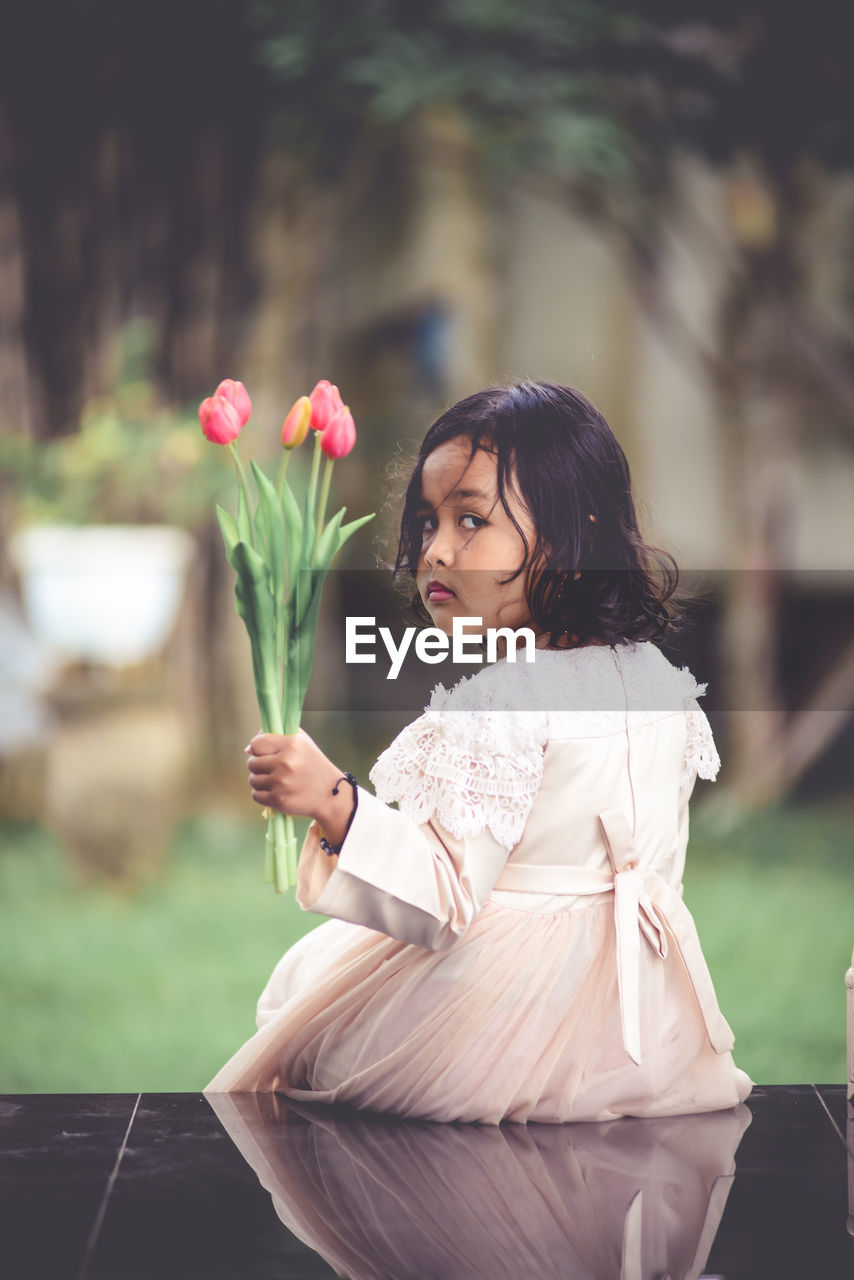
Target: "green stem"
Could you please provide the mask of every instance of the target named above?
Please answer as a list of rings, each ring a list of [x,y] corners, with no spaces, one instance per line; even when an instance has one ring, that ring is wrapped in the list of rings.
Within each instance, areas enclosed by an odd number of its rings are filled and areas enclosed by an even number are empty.
[[[321,433],[316,431],[311,467],[309,483],[310,507],[313,513],[315,507],[315,502],[317,486],[317,482],[321,452]]]
[[[301,568],[310,570],[313,564],[315,547],[317,542],[316,509],[317,484],[321,451],[321,433],[316,431],[306,502],[306,522],[303,529],[303,538],[301,546]],[[298,627],[301,621],[301,616],[298,620]]]
[[[292,816],[283,816],[282,829],[282,840],[276,847],[275,876],[274,884],[277,892],[282,893],[289,887],[296,885],[298,860],[296,846],[296,839]]]
[[[296,632],[289,634],[287,647],[285,655],[285,691],[283,710],[283,732],[290,734],[297,733],[300,726],[301,709],[299,705],[299,628]]]
[[[300,719],[298,653],[297,637],[293,636],[286,623],[277,630],[275,664],[279,680],[271,681],[267,662],[263,664],[263,688],[259,690],[259,703],[265,703],[268,723],[267,731],[277,733],[298,733]],[[292,816],[273,811],[268,818],[266,849],[266,875],[279,893],[296,884],[298,861],[297,843]],[[308,489],[308,508],[314,520],[317,507],[317,494],[321,449],[320,433],[316,433]],[[320,498],[320,514],[322,519],[328,498],[330,466],[326,469],[322,482]],[[312,546],[303,549],[308,569],[312,566],[318,533],[315,521]],[[281,498],[290,451],[286,451],[279,469],[278,491]],[[287,604],[283,600],[280,604],[283,621]],[[274,696],[271,686],[277,687],[278,699]],[[294,584],[289,581],[289,594]]]
[[[266,883],[275,883],[275,847],[276,839],[275,814],[271,813],[268,817],[265,844],[265,865],[264,878]]]
[[[287,883],[296,887],[297,879],[298,858],[296,837],[293,825],[293,819],[289,817],[286,820],[286,861]]]
[[[298,859],[296,849],[296,838],[292,816],[284,814],[277,810],[271,810],[268,817],[265,850],[265,880],[273,884],[277,893],[284,893],[288,888],[296,885],[296,872]],[[274,715],[267,714],[269,728],[265,731],[277,733],[287,732],[287,727],[283,722],[281,708],[277,707]]]
[[[278,474],[277,483],[277,491],[280,498],[282,497],[284,481],[291,455],[293,451],[292,449],[283,449],[283,455]]]
[[[272,811],[269,818],[266,841],[266,857],[265,878],[273,883],[277,893],[282,893],[289,887],[296,884],[295,837],[292,818],[277,811]]]
[[[252,546],[255,547],[254,522],[252,518],[252,510],[246,473],[234,442],[229,442],[227,446],[236,470],[238,481],[242,488],[245,502]]]
[[[267,708],[265,733],[280,734],[285,733],[281,705],[281,697],[277,680],[274,675],[268,678],[268,684],[263,693],[264,698]]]
[[[284,724],[286,720],[284,710],[285,704],[287,675],[286,664],[288,600],[286,595],[284,599],[277,602],[277,613],[276,622],[277,628],[275,657],[279,706],[281,710]]]
[[[316,525],[315,554],[322,532],[329,492],[332,472],[334,464],[334,459],[326,458],[321,487]]]
[[[289,539],[286,550],[286,573],[285,598],[276,602],[278,614],[277,641],[277,654],[276,654],[280,693],[280,705],[284,705],[286,672],[285,665],[285,657],[287,641],[287,616],[288,600],[291,588],[291,575],[295,566],[291,563],[292,552]],[[277,480],[277,493],[281,503],[286,474],[293,449],[284,449]]]

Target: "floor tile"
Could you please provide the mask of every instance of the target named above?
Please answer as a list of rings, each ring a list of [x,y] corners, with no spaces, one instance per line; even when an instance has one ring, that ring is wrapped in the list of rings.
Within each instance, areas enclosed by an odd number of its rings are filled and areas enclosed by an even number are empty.
[[[47,1277],[76,1276],[136,1101],[136,1095],[49,1095],[0,1095],[0,1270],[16,1280],[43,1280]]]
[[[850,1280],[854,1272],[854,1242],[848,1233],[847,1167],[845,1150],[811,1086],[756,1087],[747,1102],[754,1120],[745,1134],[736,1157],[738,1174],[706,1266],[707,1274],[725,1276],[727,1280],[756,1280],[765,1276],[772,1280]]]
[[[68,1277],[77,1280],[303,1280],[340,1275],[356,1280],[567,1280],[716,1276],[732,1280],[852,1280],[854,1243],[848,1233],[844,1090],[839,1086],[756,1087],[747,1104],[728,1112],[654,1120],[620,1120],[609,1124],[476,1126],[406,1122],[337,1108],[292,1106],[272,1095],[143,1094],[128,1132],[135,1096],[7,1097],[0,1100],[0,1268],[16,1280]],[[80,1262],[112,1172],[116,1171],[96,1241],[81,1275]]]
[[[316,1254],[285,1230],[272,1208],[269,1197],[226,1133],[204,1096],[188,1094],[146,1094],[142,1097],[85,1280],[203,1280],[298,1280],[335,1275]]]
[[[833,1085],[818,1085],[814,1087],[827,1111],[831,1122],[835,1129],[854,1155],[854,1098],[849,1102],[846,1097],[847,1090],[843,1083]]]

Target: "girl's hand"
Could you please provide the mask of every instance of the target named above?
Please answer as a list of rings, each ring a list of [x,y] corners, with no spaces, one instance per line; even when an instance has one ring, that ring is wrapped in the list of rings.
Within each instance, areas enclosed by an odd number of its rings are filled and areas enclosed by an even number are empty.
[[[339,827],[342,834],[350,815],[353,797],[351,788],[345,784],[334,797],[331,791],[343,772],[329,760],[307,733],[301,728],[294,735],[257,734],[247,746],[249,777],[253,800],[260,805],[272,808],[286,814],[307,816],[318,820],[331,837]]]

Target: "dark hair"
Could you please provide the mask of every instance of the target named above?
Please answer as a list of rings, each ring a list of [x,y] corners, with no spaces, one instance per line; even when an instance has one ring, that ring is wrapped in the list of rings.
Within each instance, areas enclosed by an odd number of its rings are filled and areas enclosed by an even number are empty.
[[[544,572],[527,576],[526,597],[532,620],[556,644],[563,635],[577,634],[580,645],[594,638],[609,644],[632,641],[663,641],[670,630],[679,630],[680,610],[671,602],[680,576],[673,555],[646,543],[638,528],[626,456],[603,415],[576,389],[548,382],[522,381],[510,386],[488,388],[458,402],[436,419],[424,438],[405,493],[394,578],[414,578],[421,549],[421,475],[425,460],[438,446],[461,436],[471,441],[471,456],[484,447],[497,455],[497,490],[503,506],[522,538],[525,551],[522,564],[505,582],[534,567]],[[508,507],[507,490],[516,491],[531,515],[536,533],[532,547]],[[431,620],[417,591],[410,601],[415,617],[428,625]]]

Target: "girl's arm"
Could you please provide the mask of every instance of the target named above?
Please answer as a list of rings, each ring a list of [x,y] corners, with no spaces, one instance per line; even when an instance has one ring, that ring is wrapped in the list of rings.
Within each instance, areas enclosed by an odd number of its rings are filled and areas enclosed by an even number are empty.
[[[353,809],[354,794],[341,769],[330,761],[303,730],[294,735],[258,735],[247,748],[253,799],[287,813],[308,815],[313,819],[300,855],[296,896],[302,909],[364,925],[404,941],[435,950],[447,948],[462,936],[485,903],[525,823],[518,801],[519,760],[506,760],[499,774],[510,772],[505,785],[512,790],[515,835],[495,821],[501,797],[490,795],[481,806],[472,790],[478,761],[467,752],[459,767],[465,782],[466,822],[454,832],[458,821],[444,813],[441,795],[437,807],[420,784],[434,781],[429,763],[426,772],[410,757],[412,727],[396,740],[394,760],[423,801],[407,813],[391,807],[360,786],[357,807]],[[529,769],[524,781],[532,802],[536,791],[537,771]],[[321,848],[321,835],[332,845],[341,845],[339,853],[330,855]],[[450,783],[444,783],[444,798],[454,793]]]
[[[484,905],[508,857],[508,849],[497,842],[488,829],[463,837],[454,837],[434,816],[421,825],[359,786],[358,806],[338,856],[322,851],[319,838],[328,828],[315,820],[311,824],[300,856],[296,894],[299,905],[306,910],[361,924],[398,939],[437,951],[448,948],[465,933]]]

